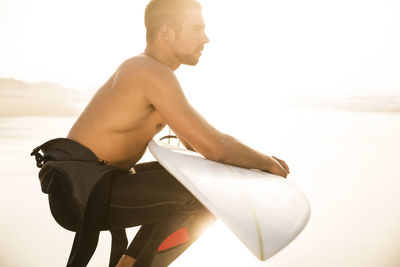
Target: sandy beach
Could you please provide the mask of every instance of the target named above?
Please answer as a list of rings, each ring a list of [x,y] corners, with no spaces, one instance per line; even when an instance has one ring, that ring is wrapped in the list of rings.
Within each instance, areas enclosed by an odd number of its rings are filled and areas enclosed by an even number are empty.
[[[276,255],[264,262],[258,261],[230,232],[220,221],[215,224],[183,255],[171,265],[172,267],[189,266],[204,266],[297,267],[400,267],[400,228],[400,178],[400,113],[353,112],[349,111],[297,108],[288,110],[271,122],[276,130],[268,132],[267,127],[246,122],[240,127],[231,121],[221,125],[226,128],[231,127],[231,133],[246,143],[268,153],[282,157],[291,167],[290,179],[304,191],[311,202],[312,214],[308,225],[296,240]],[[47,202],[47,196],[41,192],[34,160],[29,154],[33,147],[51,138],[64,136],[74,121],[74,117],[0,117],[0,209],[2,213],[0,217],[0,265],[6,267],[33,266],[64,266],[67,260],[74,234],[58,226],[51,216]],[[102,232],[97,250],[88,266],[107,266],[110,246],[109,232]],[[128,230],[129,238],[133,238],[136,228]],[[144,160],[151,160],[151,156],[147,153]]]

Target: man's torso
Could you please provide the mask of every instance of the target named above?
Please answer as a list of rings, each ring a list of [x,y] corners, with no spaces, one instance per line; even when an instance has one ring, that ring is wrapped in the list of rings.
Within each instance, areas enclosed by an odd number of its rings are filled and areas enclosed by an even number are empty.
[[[145,74],[155,66],[154,72],[159,67],[154,60],[145,56],[139,56],[129,59],[124,63],[129,67],[119,68],[112,76],[97,92],[72,128],[67,137],[78,142],[92,150],[97,157],[105,161],[109,164],[124,169],[129,169],[141,158],[147,146],[147,143],[166,125],[163,119],[146,98],[146,90],[152,90],[146,81]]]

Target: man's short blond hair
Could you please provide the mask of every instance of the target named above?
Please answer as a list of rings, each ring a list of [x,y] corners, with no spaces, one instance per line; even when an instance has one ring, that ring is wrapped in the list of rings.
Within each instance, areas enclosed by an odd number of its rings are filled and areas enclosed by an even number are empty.
[[[152,42],[156,37],[161,27],[165,25],[170,27],[174,29],[179,36],[182,22],[185,17],[184,11],[189,8],[199,8],[201,11],[201,5],[197,1],[193,0],[151,0],[147,6],[145,12],[146,39],[148,44]]]

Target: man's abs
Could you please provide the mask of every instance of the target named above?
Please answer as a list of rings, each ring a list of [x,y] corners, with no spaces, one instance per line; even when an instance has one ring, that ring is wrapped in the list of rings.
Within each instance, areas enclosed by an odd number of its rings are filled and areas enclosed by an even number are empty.
[[[89,148],[98,158],[106,163],[106,164],[115,166],[122,169],[130,169],[142,156],[146,148],[148,140],[144,140],[136,135],[130,135],[132,136],[108,133],[84,134],[85,135],[78,134],[77,135],[73,127],[67,137]]]
[[[145,151],[147,144],[159,130],[164,127],[164,123],[147,123],[138,129],[127,132],[117,132],[109,128],[106,122],[101,126],[97,126],[89,125],[89,127],[80,125],[85,122],[80,122],[79,119],[72,128],[68,135],[68,138],[78,142],[87,147],[100,159],[105,161],[107,164],[115,166],[122,169],[129,169],[134,166],[136,162],[140,159]]]

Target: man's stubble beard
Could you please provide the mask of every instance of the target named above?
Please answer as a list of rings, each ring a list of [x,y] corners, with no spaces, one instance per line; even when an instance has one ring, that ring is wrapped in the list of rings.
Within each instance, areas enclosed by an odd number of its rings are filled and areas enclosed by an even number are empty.
[[[179,49],[175,48],[174,54],[176,58],[178,58],[181,62],[182,64],[194,66],[195,64],[196,66],[199,61],[199,58],[201,54],[199,56],[198,53],[199,53],[205,48],[203,47],[205,46],[201,45],[197,47],[194,52],[190,53],[180,52]]]
[[[199,58],[193,54],[197,53],[195,52],[190,54],[175,52],[174,54],[176,58],[178,58],[181,62],[183,64],[193,66],[197,64],[199,60]]]

